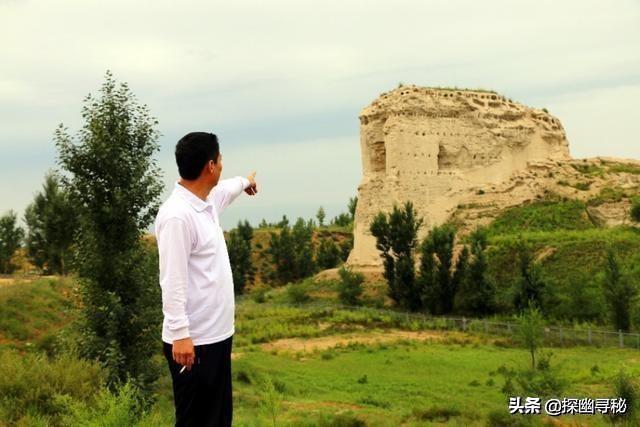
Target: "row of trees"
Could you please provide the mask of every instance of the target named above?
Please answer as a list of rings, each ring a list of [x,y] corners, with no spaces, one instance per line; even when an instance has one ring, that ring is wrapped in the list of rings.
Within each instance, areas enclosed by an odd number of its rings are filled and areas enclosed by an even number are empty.
[[[78,227],[78,214],[72,203],[69,193],[61,184],[61,178],[53,172],[46,174],[42,190],[36,194],[32,203],[27,206],[24,216],[26,231],[17,225],[17,214],[12,211],[0,218],[0,273],[7,274],[13,272],[16,266],[12,263],[12,258],[17,250],[24,243],[29,260],[44,274],[64,274],[68,273],[71,256],[71,246]]]
[[[291,282],[311,276],[321,269],[333,268],[346,259],[352,247],[352,239],[348,238],[339,244],[330,236],[321,237],[319,233],[314,240],[314,233],[317,229],[311,220],[306,221],[300,217],[292,226],[284,215],[282,220],[276,225],[279,230],[270,232],[269,246],[263,253],[268,257],[270,269],[264,273],[263,280],[281,284]],[[229,232],[227,239],[229,254],[233,272],[235,289],[237,294],[243,293],[246,286],[254,282],[256,273],[255,262],[261,254],[252,252],[253,229],[247,221],[241,221],[235,229]]]
[[[456,230],[449,224],[433,227],[422,242],[418,243],[417,236],[423,220],[417,217],[411,202],[407,202],[402,209],[395,205],[390,214],[379,213],[372,222],[370,228],[383,261],[384,275],[388,285],[388,294],[399,306],[412,311],[424,310],[440,315],[454,312],[478,316],[490,315],[498,310],[496,285],[488,273],[487,240],[486,230],[480,228],[471,233],[466,244],[459,245],[458,255],[454,254]],[[533,250],[526,242],[520,241],[514,249],[516,272],[512,290],[512,306],[519,313],[531,307],[538,309],[548,315],[555,300],[554,291],[545,277],[540,263],[536,262]],[[612,323],[616,329],[627,331],[631,328],[632,313],[639,292],[627,273],[620,268],[613,249],[609,247],[606,251],[604,271],[600,281],[602,295],[608,308]],[[416,273],[416,257],[420,258]],[[584,283],[577,283],[573,287],[582,287]]]
[[[288,283],[308,277],[323,269],[334,268],[347,259],[353,245],[353,237],[347,238],[338,243],[324,228],[326,216],[324,209],[320,206],[316,215],[317,222],[311,219],[298,218],[292,226],[289,219],[285,214],[279,222],[269,223],[263,219],[257,228],[275,228],[275,231],[270,231],[270,239],[268,248],[261,252],[252,250],[253,228],[248,221],[240,221],[236,227],[227,234],[227,243],[233,274],[236,294],[243,294],[246,286],[254,283],[257,271],[255,264],[264,254],[268,259],[266,271],[262,271],[262,280],[280,284]],[[348,199],[348,213],[340,213],[330,221],[329,225],[342,226],[353,226],[358,196]]]
[[[486,274],[487,264],[485,252],[487,244],[486,234],[480,229],[473,233],[470,238],[471,244],[463,247],[454,265],[454,249],[455,229],[449,225],[434,227],[419,245],[417,238],[418,232],[423,223],[422,219],[417,217],[411,202],[407,202],[402,209],[395,205],[390,214],[378,213],[371,224],[370,229],[376,240],[376,245],[383,259],[384,275],[389,287],[389,295],[399,306],[414,311],[427,310],[434,314],[447,314],[456,311],[479,315],[491,314],[495,309],[495,287]],[[416,253],[420,258],[419,268],[416,274]]]

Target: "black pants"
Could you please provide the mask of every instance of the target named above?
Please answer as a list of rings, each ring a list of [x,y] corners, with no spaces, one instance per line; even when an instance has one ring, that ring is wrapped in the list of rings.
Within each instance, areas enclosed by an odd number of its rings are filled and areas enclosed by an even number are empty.
[[[176,422],[175,427],[223,427],[232,425],[232,399],[231,358],[232,336],[220,342],[210,344],[194,346],[195,352],[195,361],[190,370],[186,369],[181,373],[182,366],[174,362],[172,354],[172,345],[163,342],[165,356],[168,362],[173,384]]]

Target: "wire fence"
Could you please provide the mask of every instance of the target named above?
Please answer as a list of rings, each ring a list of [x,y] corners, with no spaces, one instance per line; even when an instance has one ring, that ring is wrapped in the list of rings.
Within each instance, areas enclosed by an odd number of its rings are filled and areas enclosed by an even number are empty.
[[[453,330],[471,333],[513,338],[517,335],[519,327],[518,323],[505,321],[495,321],[487,319],[464,317],[438,316],[422,313],[405,312],[387,309],[359,306],[335,305],[311,305],[277,304],[271,303],[271,305],[281,305],[289,307],[305,307],[323,310],[353,310],[375,314],[389,316],[398,322],[412,323],[412,327],[419,329],[442,330]],[[631,333],[620,331],[610,331],[593,328],[589,326],[581,327],[551,326],[543,326],[543,345],[560,347],[571,346],[580,346],[611,347],[640,349],[640,333]]]

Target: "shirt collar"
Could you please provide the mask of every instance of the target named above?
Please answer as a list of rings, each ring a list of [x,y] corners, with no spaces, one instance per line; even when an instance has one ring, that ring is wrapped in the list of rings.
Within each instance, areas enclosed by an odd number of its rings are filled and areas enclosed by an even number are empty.
[[[176,181],[175,183],[174,192],[180,195],[184,199],[198,212],[203,211],[209,207],[213,205],[209,202],[201,199],[189,190],[180,184]]]

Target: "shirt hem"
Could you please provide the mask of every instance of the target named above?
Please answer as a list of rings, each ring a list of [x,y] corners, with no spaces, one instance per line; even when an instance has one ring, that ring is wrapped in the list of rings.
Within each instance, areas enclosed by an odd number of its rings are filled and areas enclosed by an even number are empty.
[[[223,341],[231,336],[235,333],[235,328],[232,328],[231,330],[221,335],[214,337],[209,337],[211,338],[206,337],[200,338],[191,338],[194,346],[198,345],[202,345],[211,344],[218,342]],[[168,344],[172,345],[173,341],[162,335],[162,341]]]

